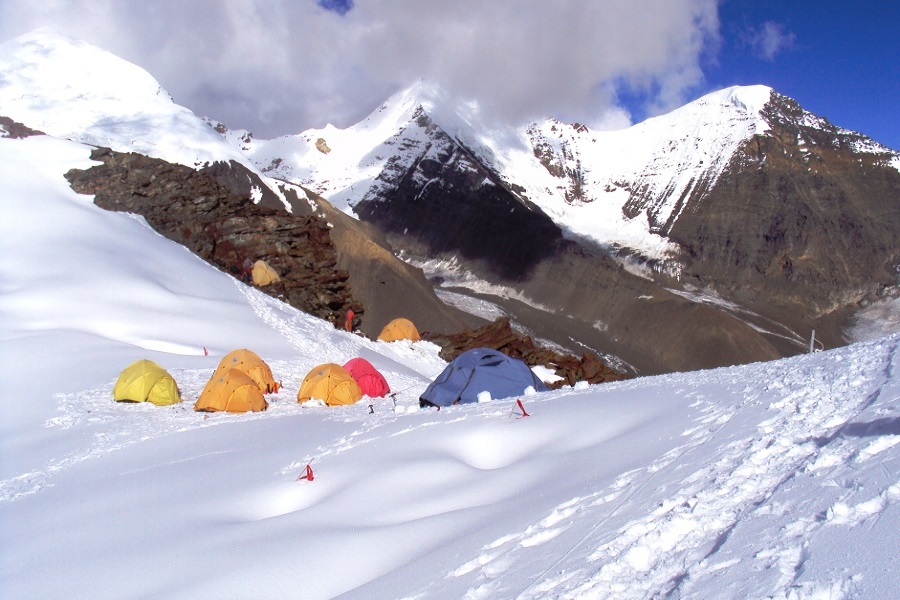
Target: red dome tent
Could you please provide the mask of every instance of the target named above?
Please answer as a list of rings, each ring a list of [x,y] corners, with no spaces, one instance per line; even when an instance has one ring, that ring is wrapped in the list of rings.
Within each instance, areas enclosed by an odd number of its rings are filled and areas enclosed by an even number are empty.
[[[343,367],[357,382],[363,394],[370,397],[383,397],[390,392],[389,385],[381,373],[377,371],[373,365],[363,358],[353,358],[346,363]]]

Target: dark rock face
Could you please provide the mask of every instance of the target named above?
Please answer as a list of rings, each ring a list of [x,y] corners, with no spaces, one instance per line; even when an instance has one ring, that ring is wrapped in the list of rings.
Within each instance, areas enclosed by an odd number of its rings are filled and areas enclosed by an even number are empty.
[[[276,209],[285,209],[284,205],[274,192],[260,180],[259,176],[252,172],[242,165],[234,161],[225,162],[219,161],[200,169],[201,172],[209,175],[217,182],[228,190],[233,195],[249,198],[257,197],[256,204]],[[292,206],[304,206],[299,202],[291,202]]]
[[[95,204],[108,210],[130,212],[143,215],[153,228],[166,237],[186,247],[221,270],[240,276],[245,259],[263,259],[279,273],[282,282],[260,288],[265,292],[315,316],[342,324],[345,313],[351,306],[358,315],[364,308],[353,299],[348,283],[348,273],[336,268],[336,253],[332,242],[328,223],[317,215],[295,216],[283,211],[253,204],[247,196],[233,194],[206,173],[134,153],[120,153],[101,148],[92,152],[91,158],[105,163],[86,170],[72,170],[65,175],[76,192],[96,195]]]
[[[564,199],[569,203],[592,201],[586,194],[584,171],[580,160],[567,142],[563,141],[560,146],[558,156],[548,141],[541,136],[536,125],[532,125],[526,130],[533,147],[533,154],[550,174],[560,180],[560,185],[564,187]],[[576,124],[573,127],[576,132],[584,132],[588,130],[584,125]],[[550,131],[557,132],[557,125],[552,125]]]
[[[877,290],[900,283],[900,172],[889,166],[890,154],[854,152],[854,148],[873,141],[805,113],[794,101],[774,93],[763,114],[772,130],[745,143],[716,184],[704,196],[688,205],[668,234],[686,250],[685,274],[740,300],[781,305],[803,305],[815,316],[855,302]]]
[[[6,137],[14,139],[18,139],[38,135],[44,135],[43,132],[32,129],[5,116],[0,116],[0,137]]]
[[[516,195],[460,145],[437,127],[421,109],[412,127],[422,128],[424,136],[407,136],[406,130],[400,132],[392,142],[401,146],[397,154],[378,178],[369,195],[353,208],[360,218],[372,222],[387,233],[408,236],[423,245],[428,255],[453,254],[481,262],[502,278],[512,281],[521,280],[542,260],[553,254],[562,238],[561,230],[537,207]]]
[[[612,369],[593,353],[585,353],[581,358],[556,352],[536,345],[530,337],[521,335],[512,330],[509,319],[502,317],[480,328],[449,335],[433,334],[425,336],[428,340],[442,346],[441,357],[449,362],[469,349],[483,347],[497,350],[508,356],[519,359],[531,366],[553,366],[562,380],[547,385],[552,388],[558,388],[564,385],[572,385],[579,381],[585,381],[592,384],[625,379],[629,377]]]

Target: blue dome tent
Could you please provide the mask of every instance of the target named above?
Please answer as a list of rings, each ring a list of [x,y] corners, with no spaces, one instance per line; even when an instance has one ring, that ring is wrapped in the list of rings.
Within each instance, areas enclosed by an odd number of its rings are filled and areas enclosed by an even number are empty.
[[[492,398],[504,398],[520,395],[530,386],[537,391],[548,391],[547,387],[531,370],[524,362],[488,348],[474,348],[463,353],[453,360],[428,387],[420,397],[420,405],[444,407],[449,405],[478,402],[478,394],[484,391],[489,392]]]

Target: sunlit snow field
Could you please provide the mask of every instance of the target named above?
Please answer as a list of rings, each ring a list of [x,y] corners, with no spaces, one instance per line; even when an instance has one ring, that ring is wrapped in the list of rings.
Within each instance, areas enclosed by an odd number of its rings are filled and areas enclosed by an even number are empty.
[[[838,350],[770,363],[574,388],[520,397],[531,416],[520,419],[512,398],[439,410],[418,409],[417,397],[444,365],[430,343],[381,343],[340,332],[222,274],[131,216],[105,212],[69,188],[61,173],[88,164],[89,147],[48,137],[0,141],[2,384],[0,426],[0,526],[3,532],[0,595],[9,598],[248,597],[347,598],[582,598],[889,597],[900,588],[894,561],[900,492],[900,392],[896,335]],[[222,355],[239,346],[252,349],[267,360],[284,386],[265,412],[243,415],[195,413],[191,405]],[[363,356],[383,372],[397,395],[336,409],[296,403],[298,383],[313,365]],[[169,407],[113,403],[110,392],[120,370],[136,358],[149,358],[170,369],[186,401]],[[316,477],[300,480],[308,463]]]

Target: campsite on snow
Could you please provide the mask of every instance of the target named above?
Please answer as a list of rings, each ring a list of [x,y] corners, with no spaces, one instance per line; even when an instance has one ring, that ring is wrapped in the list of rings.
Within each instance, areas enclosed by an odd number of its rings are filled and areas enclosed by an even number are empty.
[[[808,353],[807,316],[789,322],[704,291],[656,287],[635,253],[606,261],[618,291],[597,292],[647,329],[695,312],[712,323],[690,343],[701,346],[709,332],[748,344],[758,361],[648,376],[626,358],[662,340],[615,346],[627,352],[573,357],[569,375],[605,360],[628,376],[569,381],[551,364],[534,364],[489,347],[456,348],[451,360],[431,323],[473,328],[501,316],[521,327],[518,314],[550,329],[575,320],[528,295],[553,296],[588,255],[570,239],[546,262],[518,288],[481,277],[493,267],[516,271],[517,254],[471,262],[386,256],[377,236],[350,214],[373,196],[351,197],[365,179],[372,194],[388,187],[387,174],[332,172],[318,191],[264,174],[258,156],[300,141],[283,139],[241,151],[205,121],[173,102],[150,74],[97,48],[38,32],[0,47],[0,319],[0,598],[626,598],[888,598],[900,591],[896,558],[900,517],[900,310],[888,287],[871,296],[846,330],[847,343]],[[313,253],[261,236],[276,249],[243,265],[248,250],[223,233],[205,248],[215,224],[180,222],[170,213],[167,234],[151,225],[160,216],[98,206],[117,180],[134,203],[159,187],[214,190],[193,200],[234,221],[253,218],[295,232],[298,239],[326,238]],[[758,86],[710,96],[758,111],[739,128],[757,136],[771,91]],[[370,135],[403,111],[330,135],[335,154],[316,156],[318,175],[333,170],[341,136]],[[638,217],[618,231],[650,255],[670,244]],[[571,356],[573,351],[522,326],[510,343],[544,346],[528,356]],[[900,170],[900,153],[871,145],[858,160],[868,169]],[[542,208],[581,223],[581,237],[600,236],[583,216],[598,206],[553,205],[547,198]],[[78,174],[103,165],[112,173],[91,193],[78,193]],[[217,163],[231,164],[234,189],[214,189],[206,179]],[[578,349],[625,332],[597,321]],[[76,74],[94,61],[105,67],[87,91]],[[789,297],[796,282],[763,281],[764,289]],[[660,348],[646,364],[671,365],[681,357]],[[357,279],[341,265],[372,264],[370,279]],[[320,268],[300,284],[284,266],[290,257],[297,270]],[[244,183],[247,215],[227,204]],[[579,300],[571,308],[580,321],[596,314]],[[659,120],[639,130],[641,144],[658,132]],[[634,294],[639,310],[621,306],[622,289]],[[692,265],[712,280],[725,275],[713,267]],[[438,117],[405,140],[434,133]],[[124,164],[145,180],[145,186],[116,170]],[[39,102],[27,90],[41,81],[47,86]],[[315,203],[323,192],[334,193],[335,205]],[[384,301],[363,307],[353,293]],[[527,225],[554,237],[546,221]],[[278,175],[300,168],[283,160]],[[434,177],[413,191],[442,185]],[[483,189],[486,175],[469,163]],[[809,267],[794,256],[793,273]],[[689,111],[716,112],[701,102]],[[823,335],[837,337],[835,320]]]

